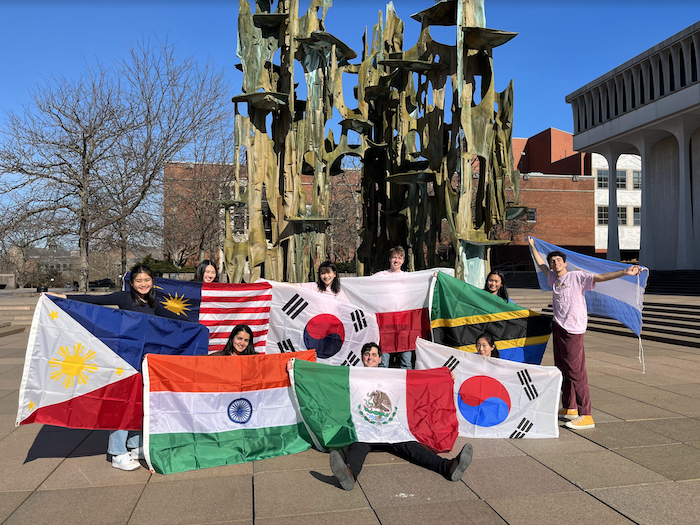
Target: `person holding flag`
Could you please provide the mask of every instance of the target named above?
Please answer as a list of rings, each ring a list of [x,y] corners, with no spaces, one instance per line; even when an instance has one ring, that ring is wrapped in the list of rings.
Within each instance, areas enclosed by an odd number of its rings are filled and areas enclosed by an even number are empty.
[[[175,317],[156,301],[154,285],[154,274],[148,266],[142,265],[136,265],[131,270],[129,276],[129,290],[116,292],[106,295],[84,295],[74,294],[69,296],[47,292],[48,295],[94,304],[106,306],[116,306],[120,309],[151,315],[158,315],[166,317]],[[144,459],[142,444],[142,433],[137,431],[113,430],[109,434],[107,454],[111,456],[112,467],[127,471],[139,469],[141,466],[137,459]]]
[[[233,355],[237,356],[246,355],[260,355],[255,351],[253,342],[254,336],[250,327],[246,325],[242,324],[234,327],[224,349],[210,354],[210,356],[229,356]]]
[[[591,429],[595,427],[591,412],[591,407],[583,341],[587,325],[587,311],[585,293],[594,289],[596,283],[639,274],[642,269],[636,264],[620,271],[597,274],[580,271],[567,271],[566,253],[555,251],[547,253],[547,263],[535,247],[535,240],[531,237],[527,237],[535,261],[543,273],[548,276],[547,284],[553,288],[553,315],[552,332],[555,364],[562,373],[562,407],[558,414],[570,420],[565,425],[573,429]]]
[[[325,261],[319,265],[317,282],[313,283],[298,283],[299,286],[349,303],[350,301],[345,293],[341,288],[341,284],[338,275],[337,265],[330,261]]]
[[[390,449],[399,456],[411,462],[440,474],[450,481],[460,481],[472,460],[473,450],[472,444],[465,444],[459,455],[452,459],[442,458],[430,449],[415,440],[406,442],[389,444],[379,444],[379,446]],[[354,488],[355,482],[361,471],[367,454],[378,444],[356,442],[349,445],[344,460],[337,450],[330,451],[330,468],[344,490],[348,491]],[[375,343],[368,343],[363,346],[361,353],[363,366],[375,368],[380,366],[382,354],[381,348]],[[290,361],[287,370],[291,369],[293,365]]]
[[[196,282],[210,283],[218,281],[218,273],[215,266],[213,261],[206,259],[200,262],[195,272],[195,275],[193,281]]]
[[[375,273],[374,276],[395,276],[403,273],[402,267],[405,260],[405,251],[403,247],[399,245],[390,249],[389,264],[389,269]],[[408,351],[396,352],[400,360],[400,367],[403,369],[413,369],[412,363],[413,351],[409,350]],[[388,368],[390,363],[391,354],[387,352],[381,358],[381,367]]]

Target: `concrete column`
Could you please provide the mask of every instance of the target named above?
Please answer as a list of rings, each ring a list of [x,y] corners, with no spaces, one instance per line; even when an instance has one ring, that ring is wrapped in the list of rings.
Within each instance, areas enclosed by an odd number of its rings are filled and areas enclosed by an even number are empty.
[[[694,268],[695,250],[692,205],[690,142],[693,132],[700,127],[700,118],[683,115],[664,126],[675,136],[678,143],[679,158],[678,213],[677,269],[690,269]]]
[[[622,104],[622,91],[623,93],[622,84],[622,79],[620,75],[613,78],[615,89],[615,94],[617,98],[617,111],[614,116],[618,116],[623,113]],[[614,98],[613,101],[614,104]]]
[[[700,33],[695,33],[691,36],[694,44],[695,54],[695,62],[696,70],[698,75],[698,79],[700,82]],[[688,81],[691,82],[692,80],[692,68],[691,70],[691,76]],[[689,58],[690,61],[690,55]]]
[[[634,80],[634,90],[635,104],[635,108],[639,107],[642,103],[641,104],[642,96],[642,69],[640,65],[638,65],[632,68],[631,76]]]
[[[692,195],[690,172],[691,170],[690,157],[690,139],[695,128],[690,130],[685,122],[676,136],[679,146],[679,203],[678,218],[679,222],[678,239],[678,265],[679,269],[684,269],[693,268],[694,264],[694,256],[695,248],[693,238]]]
[[[599,88],[600,94],[601,109],[602,121],[600,122],[604,122],[608,120],[606,106],[608,99],[608,95],[607,82]]]
[[[652,200],[650,190],[650,184],[648,168],[650,164],[651,151],[656,141],[643,137],[635,143],[641,159],[642,186],[641,203],[640,255],[639,258],[640,264],[653,269],[656,267],[656,251],[654,247],[654,236],[651,228],[652,220]]]
[[[651,62],[647,60],[642,65],[641,70],[642,74],[644,89],[644,98],[645,104],[650,102],[650,95],[651,85],[652,79],[649,74],[649,70]]]
[[[650,58],[650,62],[652,67],[653,76],[654,96],[654,100],[658,99],[660,95],[660,90],[662,85],[663,79],[661,78],[660,71],[658,65],[658,61],[661,55],[655,55]]]
[[[583,131],[580,127],[579,110],[578,98],[574,98],[571,102],[572,112],[573,113],[574,129],[576,133]]]
[[[626,113],[632,110],[632,87],[631,72],[632,71],[628,70],[624,72],[623,71],[622,80],[623,78],[624,101],[626,101],[626,105],[622,107]]]
[[[690,49],[691,39],[687,39],[681,42],[681,48],[683,52],[683,62],[682,66],[685,73],[686,86],[692,82],[692,71],[691,67],[692,63],[691,58],[691,53]]]
[[[593,109],[592,96],[591,91],[584,93],[584,101],[585,103],[587,128],[585,129],[591,129],[594,125],[594,117],[593,113],[594,113]]]
[[[673,77],[674,81],[675,91],[681,89],[681,84],[680,79],[681,77],[680,72],[683,65],[680,59],[680,55],[679,51],[680,49],[680,45],[674,45],[671,49],[670,53],[672,57],[673,65]]]
[[[592,96],[593,116],[593,125],[599,125],[602,121],[602,116],[599,110],[601,108],[600,101],[601,100],[600,91],[599,87],[595,87],[591,92]]]
[[[670,94],[670,82],[671,74],[669,66],[669,62],[670,50],[663,50],[660,52],[660,56],[662,63],[663,74],[662,79],[664,92],[664,96]]]

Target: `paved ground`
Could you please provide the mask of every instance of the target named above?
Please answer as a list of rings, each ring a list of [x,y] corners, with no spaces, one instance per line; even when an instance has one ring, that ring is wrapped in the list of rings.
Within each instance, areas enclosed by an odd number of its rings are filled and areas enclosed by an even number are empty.
[[[334,525],[456,523],[489,524],[624,524],[697,524],[700,520],[700,369],[700,349],[645,342],[646,374],[642,374],[636,339],[593,333],[586,335],[587,358],[596,429],[576,433],[563,427],[557,440],[473,440],[475,458],[461,483],[451,483],[434,474],[385,453],[371,453],[354,491],[342,491],[330,473],[327,455],[314,451],[252,463],[165,476],[151,474],[146,470],[124,472],[111,468],[105,457],[107,432],[70,430],[38,425],[14,427],[19,385],[28,333],[0,337],[0,521],[9,524],[85,522],[93,524],[114,523],[182,524],[205,523]],[[551,349],[547,350],[544,364],[552,364]],[[454,454],[459,450],[466,439],[459,438]]]

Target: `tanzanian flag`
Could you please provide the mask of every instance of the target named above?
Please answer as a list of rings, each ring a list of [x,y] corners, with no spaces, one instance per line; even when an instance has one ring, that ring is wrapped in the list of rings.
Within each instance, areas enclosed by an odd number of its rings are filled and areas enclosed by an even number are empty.
[[[540,365],[551,330],[551,317],[537,313],[510,302],[506,302],[501,298],[443,273],[438,273],[433,285],[430,306],[431,329],[433,341],[440,344],[469,352],[476,352],[475,344],[479,333],[488,332],[494,336],[501,359]]]

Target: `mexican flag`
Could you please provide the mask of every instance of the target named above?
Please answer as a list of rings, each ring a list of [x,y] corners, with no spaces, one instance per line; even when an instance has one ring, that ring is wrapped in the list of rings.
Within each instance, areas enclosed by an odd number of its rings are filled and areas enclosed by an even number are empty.
[[[448,368],[419,371],[381,368],[339,367],[304,361],[295,361],[292,375],[292,385],[302,418],[315,444],[320,448],[340,448],[354,442],[381,443],[396,443],[408,441],[418,441],[438,451],[451,451],[457,436],[458,424],[452,393],[453,383]]]
[[[310,448],[310,441],[303,425],[299,420],[291,401],[286,366],[291,357],[284,355],[180,357],[148,354],[143,365],[144,389],[144,448],[147,462],[152,470],[164,474],[244,462],[300,452]],[[299,360],[314,359],[313,350],[293,354]]]

